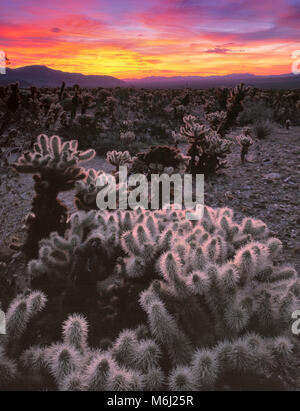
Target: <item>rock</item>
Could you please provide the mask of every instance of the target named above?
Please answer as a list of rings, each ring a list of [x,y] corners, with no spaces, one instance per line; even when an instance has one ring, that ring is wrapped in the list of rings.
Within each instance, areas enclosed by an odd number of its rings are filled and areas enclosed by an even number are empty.
[[[264,179],[272,180],[276,180],[281,179],[281,174],[277,173],[270,173],[263,176]]]
[[[243,198],[249,199],[251,195],[251,192],[249,191],[244,191],[242,194]]]

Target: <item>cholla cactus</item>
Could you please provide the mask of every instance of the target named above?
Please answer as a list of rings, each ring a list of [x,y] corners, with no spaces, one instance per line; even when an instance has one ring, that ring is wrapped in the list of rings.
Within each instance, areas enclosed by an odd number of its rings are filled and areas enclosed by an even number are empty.
[[[65,89],[66,84],[65,84],[64,80],[62,83],[59,91],[58,94],[59,101],[61,101],[63,97]]]
[[[248,137],[251,137],[252,133],[252,128],[250,127],[244,127],[243,132],[244,135]]]
[[[86,172],[86,176],[83,180],[75,182],[75,187],[76,193],[75,198],[75,202],[78,209],[87,211],[92,210],[99,210],[97,203],[97,197],[99,193],[103,190],[105,190],[105,198],[108,198],[108,196],[113,196],[116,200],[116,209],[119,204],[119,196],[120,190],[130,191],[131,187],[128,188],[124,182],[119,182],[115,184],[111,184],[112,181],[116,182],[113,176],[102,171],[103,170],[97,171],[93,169],[88,169]],[[117,171],[115,174],[117,179],[118,176]]]
[[[114,150],[109,152],[108,152],[106,156],[106,161],[110,163],[112,165],[116,167],[116,169],[117,171],[120,166],[129,164],[131,161],[132,160],[130,155],[128,151],[120,152]]]
[[[226,163],[221,161],[230,152],[231,144],[229,140],[222,139],[217,133],[204,125],[198,123],[196,117],[190,115],[185,117],[184,118],[184,125],[180,130],[180,134],[190,142],[190,146],[187,153],[191,158],[189,165],[190,170],[193,174],[200,173],[214,173],[219,169],[226,166]]]
[[[87,211],[93,209],[97,209],[96,200],[98,192],[103,188],[98,186],[97,185],[97,181],[101,175],[101,177],[106,180],[102,182],[104,188],[108,183],[108,178],[105,178],[105,174],[102,170],[98,171],[94,169],[89,169],[86,171],[86,175],[84,179],[75,183],[75,192],[76,190],[75,201],[76,205],[79,210],[85,210]]]
[[[238,225],[234,220],[233,211],[227,208],[215,209],[204,207],[203,218],[196,223],[187,220],[185,211],[175,209],[152,212],[146,210],[106,212],[79,212],[72,216],[69,229],[64,238],[55,233],[47,240],[42,240],[39,259],[29,263],[29,273],[36,278],[43,276],[58,287],[65,301],[50,292],[48,313],[65,310],[62,342],[43,347],[32,347],[21,355],[22,365],[30,375],[48,375],[50,379],[43,379],[44,389],[49,389],[54,382],[56,389],[64,390],[162,390],[167,387],[172,390],[210,390],[224,387],[241,388],[251,379],[252,388],[270,388],[275,382],[283,387],[291,370],[295,370],[298,344],[290,332],[291,316],[299,304],[300,286],[298,275],[292,267],[279,265],[277,260],[282,248],[281,241],[271,237],[265,223],[247,217]],[[34,293],[13,303],[7,314],[10,333],[18,342],[29,317],[29,311],[38,312],[44,307],[45,296]],[[4,340],[6,352],[3,366],[3,351],[0,350],[0,363],[6,371],[5,381],[14,381],[16,368],[7,353],[18,359],[21,346],[9,345]],[[88,325],[85,316],[90,322],[90,329],[95,333],[101,349],[91,349],[88,344]],[[79,312],[84,311],[86,315],[72,314],[75,300]],[[103,349],[103,338],[109,341]]]
[[[81,109],[81,113],[82,115],[86,114],[87,111],[89,107],[92,100],[92,95],[89,93],[86,92],[82,94],[81,99],[82,104]]]
[[[37,292],[28,292],[17,296],[10,305],[5,315],[6,321],[6,335],[0,335],[0,390],[11,389],[16,384],[18,384],[19,372],[17,364],[22,348],[21,339],[33,317],[43,310],[46,304],[47,300],[46,296],[41,292],[35,291]]]
[[[136,246],[136,242],[125,236],[123,241],[123,235],[129,230],[136,232],[134,228],[138,221],[142,222],[146,217],[146,213],[141,210],[137,212],[124,211],[115,213],[106,211],[98,212],[94,211],[77,213],[70,219],[70,228],[64,238],[56,233],[51,234],[50,238],[42,241],[38,260],[32,260],[29,264],[29,271],[35,283],[42,287],[52,299],[54,305],[57,298],[57,289],[65,290],[65,299],[59,298],[62,312],[69,312],[71,301],[81,301],[77,312],[98,313],[100,319],[99,324],[100,329],[114,331],[118,324],[117,320],[112,327],[112,317],[120,316],[125,320],[137,304],[139,292],[145,288],[149,282],[148,276],[133,270],[140,268],[138,262],[142,262],[141,271],[144,267],[142,258],[148,251],[152,266],[156,260],[151,255],[151,247],[158,252],[160,247],[164,251],[168,243],[170,233],[165,233],[156,245],[159,234],[158,228],[154,230],[149,240],[152,243],[147,246],[139,244],[135,255],[127,256],[127,247],[133,250]],[[143,231],[139,227],[136,236],[143,236]],[[80,295],[83,289],[88,297],[83,299]],[[101,305],[97,303],[97,295],[101,295]],[[102,338],[110,338],[110,332]],[[137,317],[144,316],[141,310]],[[127,296],[131,296],[129,302]]]
[[[287,130],[289,130],[291,126],[291,120],[287,119],[289,120],[286,120],[285,125]]]
[[[20,96],[19,83],[15,83],[10,85],[10,89],[11,93],[6,103],[6,106],[8,110],[12,113],[17,113],[15,112],[19,109],[20,103]]]
[[[41,135],[39,136],[32,152],[28,152],[22,155],[14,165],[19,172],[28,173],[38,173],[45,178],[52,172],[59,181],[61,190],[68,189],[72,186],[73,182],[83,170],[79,168],[79,164],[82,162],[91,160],[95,155],[94,150],[88,150],[84,152],[78,150],[78,142],[74,140],[74,141],[62,143],[60,137],[56,136],[49,138],[45,135]]]
[[[227,113],[223,111],[219,112],[207,113],[206,118],[210,126],[213,130],[217,130],[220,124],[226,119],[227,115]]]
[[[80,102],[81,98],[80,97],[80,88],[77,84],[73,86],[74,92],[74,94],[71,100],[71,120],[74,120],[76,117],[77,112]]]
[[[63,391],[126,391],[149,390],[162,387],[164,378],[162,369],[156,365],[160,355],[159,346],[152,340],[138,340],[135,330],[121,333],[110,351],[93,350],[87,344],[83,350],[74,348],[64,336],[62,342],[43,348],[38,346],[32,347],[24,352],[20,361],[27,372],[37,375],[48,375],[48,385],[46,380],[44,389],[51,388],[50,377],[54,378],[56,389]],[[80,320],[82,328],[87,329],[87,322],[82,317]],[[127,367],[124,366],[123,355],[119,353],[123,351],[125,356],[129,355],[126,361]],[[71,316],[66,323],[72,322]],[[131,366],[127,365],[131,358]]]
[[[28,233],[26,242],[24,246],[24,251],[28,259],[37,256],[38,243],[40,239],[48,237],[51,232],[56,231],[62,234],[66,229],[67,210],[65,206],[58,201],[57,197],[59,192],[69,190],[73,188],[76,181],[85,178],[85,171],[80,167],[80,163],[87,161],[93,158],[95,154],[94,150],[88,150],[84,152],[78,150],[78,142],[74,141],[62,143],[60,138],[56,136],[49,138],[45,135],[40,135],[34,147],[32,152],[27,152],[22,155],[14,165],[15,170],[24,173],[38,173],[34,175],[36,196],[33,201],[32,212],[32,216],[28,224]]]
[[[229,91],[231,91],[227,88],[222,87],[216,89],[216,98],[218,102],[220,107],[222,110],[226,109],[227,100],[229,95]]]
[[[115,122],[115,111],[116,107],[119,102],[120,101],[112,96],[108,96],[106,100],[106,105],[110,114],[111,118],[111,123],[114,124]]]
[[[261,91],[257,89],[250,89],[240,86],[234,90],[225,89],[203,90],[166,90],[126,89],[81,89],[78,85],[74,87],[44,88],[19,89],[16,85],[0,88],[0,134],[5,140],[8,130],[13,127],[18,129],[20,136],[30,147],[32,128],[53,134],[57,132],[61,136],[75,135],[79,140],[82,148],[92,146],[101,152],[105,154],[110,143],[119,139],[120,133],[133,132],[144,140],[149,139],[152,143],[157,139],[168,138],[171,134],[171,127],[179,127],[185,112],[199,115],[203,108],[206,113],[226,112],[226,118],[221,123],[218,134],[224,137],[236,121],[236,116],[243,106],[243,102],[247,99],[255,103],[263,101],[265,106],[274,109],[274,119],[284,125],[286,120],[290,119],[296,126],[299,122],[299,112],[296,107],[300,97],[298,90]],[[96,107],[95,115],[90,114],[87,110]],[[124,145],[120,139],[120,146]]]
[[[132,120],[124,120],[120,122],[119,125],[122,133],[120,134],[125,133],[129,131],[133,131],[133,128],[134,124]]]
[[[241,148],[241,162],[243,163],[245,162],[245,158],[249,151],[250,146],[254,143],[254,142],[250,136],[243,134],[238,136],[237,135],[236,139]]]
[[[227,100],[226,111],[226,116],[220,124],[217,130],[218,134],[223,138],[232,126],[233,127],[236,121],[239,114],[243,109],[243,102],[244,100],[250,92],[250,87],[246,87],[242,82],[241,84],[237,86],[232,90],[230,92],[229,96]]]
[[[97,381],[101,390],[109,384],[116,389],[132,389],[137,387],[137,373],[142,375],[140,381],[147,381],[149,390],[156,386],[151,372],[163,368],[160,390],[166,380],[171,389],[212,389],[221,384],[226,375],[233,374],[242,380],[245,375],[258,379],[258,384],[266,384],[264,374],[274,380],[284,372],[283,361],[294,363],[295,342],[289,333],[291,315],[299,303],[299,280],[293,267],[274,264],[282,248],[281,241],[271,237],[265,223],[246,217],[240,225],[234,222],[232,209],[215,209],[205,207],[203,218],[196,224],[186,220],[185,211],[169,210],[150,212],[146,210],[78,213],[72,217],[67,238],[63,238],[55,234],[41,243],[40,258],[30,263],[29,270],[33,276],[45,275],[49,278],[63,278],[65,293],[77,286],[78,297],[84,300],[83,285],[90,308],[87,315],[97,312],[97,318],[92,325],[105,338],[114,339],[117,330],[113,324],[124,324],[125,328],[134,327],[143,322],[143,311],[147,316],[146,334],[131,330],[123,331],[108,353],[121,369],[109,377],[107,369],[116,369],[105,360],[101,365],[90,368],[100,373],[89,380],[90,389],[96,389]],[[86,350],[86,329],[83,317],[73,316],[64,332],[66,339],[58,352],[66,359],[68,375],[54,372],[60,387],[87,387],[81,360],[75,358]],[[276,345],[279,339],[286,350],[285,357],[281,356]],[[102,309],[96,302],[101,295]],[[79,368],[71,365],[78,360]],[[79,312],[84,308],[81,302]],[[63,378],[68,378],[64,385]]]

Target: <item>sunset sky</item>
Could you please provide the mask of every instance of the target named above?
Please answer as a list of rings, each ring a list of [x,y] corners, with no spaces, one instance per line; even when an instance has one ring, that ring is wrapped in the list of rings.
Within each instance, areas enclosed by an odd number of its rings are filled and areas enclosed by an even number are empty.
[[[155,75],[169,76],[178,75],[220,75],[234,73],[277,74],[291,72],[291,52],[300,49],[300,0],[80,0],[0,0],[0,50],[4,50],[10,59],[12,68],[21,66],[39,64],[66,71],[79,72],[86,74],[101,74],[110,75],[120,78],[138,78]]]

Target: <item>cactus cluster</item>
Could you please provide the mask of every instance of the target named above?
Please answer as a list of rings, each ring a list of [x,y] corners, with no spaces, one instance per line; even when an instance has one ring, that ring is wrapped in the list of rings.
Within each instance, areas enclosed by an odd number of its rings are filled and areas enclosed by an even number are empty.
[[[224,137],[237,122],[237,116],[248,107],[245,101],[256,107],[260,104],[272,111],[272,119],[284,125],[288,119],[295,125],[299,124],[299,115],[298,104],[300,97],[298,90],[260,90],[239,85],[235,89],[221,88],[205,90],[185,90],[109,89],[98,88],[92,89],[81,88],[77,85],[68,88],[65,84],[56,88],[40,88],[20,89],[16,83],[9,86],[0,88],[0,139],[7,139],[11,129],[18,128],[20,134],[30,149],[35,140],[31,133],[33,128],[37,131],[36,135],[42,132],[50,135],[57,134],[66,138],[77,138],[81,149],[92,147],[100,154],[104,154],[113,148],[119,151],[129,150],[132,155],[137,153],[146,143],[159,144],[171,142],[172,130],[179,128],[185,115],[189,113],[197,116],[204,111],[212,128],[217,128],[218,134]]]
[[[73,391],[130,390],[192,390],[288,388],[297,370],[300,344],[291,331],[291,314],[300,307],[300,279],[293,267],[281,264],[282,243],[273,237],[263,222],[250,218],[236,222],[232,210],[204,207],[203,219],[196,221],[187,220],[186,211],[176,209],[151,211],[139,208],[135,210],[98,211],[97,196],[107,190],[111,177],[118,179],[119,166],[128,165],[130,173],[158,174],[165,173],[214,173],[222,167],[232,144],[223,137],[234,124],[246,98],[262,100],[269,104],[276,103],[275,117],[283,123],[290,118],[289,127],[295,123],[292,106],[299,101],[299,92],[266,91],[262,92],[239,86],[233,90],[141,90],[129,91],[125,89],[86,91],[76,86],[71,89],[63,86],[56,90],[31,88],[24,94],[17,86],[6,89],[0,88],[0,107],[7,106],[7,112],[1,117],[0,134],[5,130],[9,139],[16,138],[15,130],[7,128],[18,116],[28,123],[73,130],[93,130],[101,142],[111,127],[117,140],[126,144],[136,136],[167,138],[174,122],[181,124],[183,115],[201,105],[206,109],[209,128],[192,115],[183,117],[184,125],[174,137],[176,146],[159,145],[133,156],[131,150],[107,152],[107,161],[115,167],[114,176],[93,169],[83,170],[80,164],[93,158],[95,150],[79,151],[77,141],[64,142],[58,137],[39,136],[31,151],[23,154],[14,167],[20,172],[34,174],[36,196],[33,201],[32,213],[27,217],[28,233],[24,249],[28,263],[26,280],[31,289],[17,296],[8,307],[5,300],[7,335],[0,336],[0,389],[29,389]],[[78,211],[69,217],[66,207],[57,200],[59,193],[74,188]],[[241,147],[241,160],[244,161],[252,141],[247,131],[236,138]],[[177,146],[182,141],[191,143],[186,157]],[[117,194],[123,187],[118,183],[111,189]],[[96,108],[95,117],[88,113],[90,107]],[[126,110],[122,112],[119,102],[125,102]]]
[[[184,126],[180,128],[180,135],[187,140],[190,144],[187,154],[190,158],[189,169],[193,174],[201,173],[208,174],[214,173],[221,168],[226,167],[226,162],[223,161],[231,150],[231,141],[221,138],[216,131],[209,128],[204,125],[199,123],[196,117],[190,115],[183,118]]]
[[[277,260],[282,248],[281,241],[271,236],[264,222],[246,217],[240,224],[235,222],[232,210],[205,207],[203,218],[197,222],[187,220],[185,211],[172,209],[153,212],[144,210],[108,212],[82,211],[72,215],[69,229],[64,237],[54,233],[40,244],[39,258],[30,262],[29,269],[33,285],[45,291],[49,299],[48,305],[47,328],[54,314],[56,321],[68,319],[63,325],[63,339],[61,343],[51,344],[57,340],[57,335],[45,346],[33,346],[17,356],[13,346],[10,351],[12,358],[21,362],[18,367],[25,368],[30,375],[49,375],[45,388],[53,387],[62,390],[181,390],[242,389],[246,387],[256,389],[278,387],[283,389],[298,365],[296,360],[299,344],[291,332],[291,314],[299,306],[300,292],[299,278],[293,267],[278,264]],[[98,349],[89,348],[90,343],[98,345]]]

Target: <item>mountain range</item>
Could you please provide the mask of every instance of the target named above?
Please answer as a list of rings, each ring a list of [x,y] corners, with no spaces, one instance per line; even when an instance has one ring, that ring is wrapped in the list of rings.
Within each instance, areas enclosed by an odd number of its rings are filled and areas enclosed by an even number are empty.
[[[126,86],[125,82],[114,77],[98,75],[85,75],[77,73],[70,73],[51,69],[45,66],[36,65],[32,66],[28,66],[14,69],[6,68],[6,75],[0,75],[0,85],[7,84],[18,81],[21,87],[28,87],[32,86],[41,87],[57,87],[61,85],[63,80],[67,86],[72,86],[75,84],[88,88],[97,87],[109,87],[109,88],[121,86]]]
[[[262,76],[245,73],[220,76],[185,76],[163,77],[157,76],[147,77],[140,79],[129,79],[121,80],[111,76],[95,75],[85,75],[77,73],[71,73],[58,70],[54,70],[45,66],[37,65],[13,69],[7,68],[5,75],[0,75],[0,85],[7,85],[13,82],[19,82],[21,87],[25,88],[30,86],[45,87],[56,87],[60,86],[63,80],[68,87],[77,84],[82,87],[90,88],[97,87],[105,87],[109,88],[118,87],[166,88],[183,88],[187,87],[194,88],[210,88],[223,86],[232,87],[241,82],[253,86],[261,88],[284,88],[293,89],[300,88],[300,75],[289,74]]]
[[[264,89],[277,88],[296,89],[300,88],[300,75],[289,74],[277,75],[262,76],[245,73],[233,74],[221,76],[186,76],[164,77],[148,77],[141,79],[127,79],[126,81],[128,85],[136,87],[165,88],[179,88],[183,87],[198,88],[209,88],[225,86],[226,87],[233,87],[237,84],[242,82],[248,85]]]

